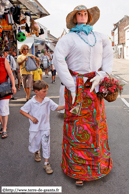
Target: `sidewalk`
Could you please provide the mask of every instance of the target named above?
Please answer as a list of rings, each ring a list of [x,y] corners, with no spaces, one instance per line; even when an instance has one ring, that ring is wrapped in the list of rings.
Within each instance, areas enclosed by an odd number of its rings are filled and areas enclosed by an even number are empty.
[[[113,69],[112,74],[115,75],[119,75],[119,77],[120,77],[126,81],[129,81],[129,60],[122,59],[118,59],[114,58],[113,61]]]

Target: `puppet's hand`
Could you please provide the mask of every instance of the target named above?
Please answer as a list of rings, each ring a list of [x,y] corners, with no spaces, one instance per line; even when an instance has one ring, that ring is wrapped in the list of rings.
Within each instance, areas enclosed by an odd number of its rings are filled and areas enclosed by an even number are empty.
[[[92,81],[92,85],[90,91],[91,93],[94,89],[99,83],[101,79],[102,78],[98,75],[95,76],[95,77],[90,80],[91,83]]]
[[[72,100],[72,104],[74,104],[75,100],[76,93],[75,92],[71,92]]]

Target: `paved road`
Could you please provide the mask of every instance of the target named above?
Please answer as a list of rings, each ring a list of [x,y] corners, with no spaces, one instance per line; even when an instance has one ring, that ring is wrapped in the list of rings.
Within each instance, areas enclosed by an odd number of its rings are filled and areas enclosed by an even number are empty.
[[[35,163],[33,154],[28,151],[28,132],[29,124],[28,119],[21,115],[19,112],[20,107],[25,103],[25,95],[22,87],[21,91],[16,93],[16,100],[10,102],[10,113],[8,124],[8,139],[0,139],[0,185],[3,186],[62,186],[62,193],[65,194],[85,194],[83,193],[92,194],[129,194],[129,128],[129,108],[125,102],[119,97],[116,101],[111,103],[105,102],[107,119],[108,120],[109,136],[109,141],[113,162],[113,168],[111,172],[105,177],[99,180],[90,182],[86,182],[82,188],[77,188],[75,185],[75,181],[67,176],[63,173],[60,166],[61,158],[62,127],[63,125],[63,115],[56,112],[51,112],[50,122],[51,124],[51,155],[50,162],[54,171],[53,175],[48,175],[44,172],[43,167],[43,160],[39,163]],[[128,78],[129,71],[127,71],[129,66],[127,60],[126,62],[119,59],[114,60],[113,76],[117,76],[121,81],[125,83],[122,99],[125,99],[128,104],[129,102],[129,82],[124,75],[126,73]],[[48,96],[52,98],[58,104],[58,100],[60,83],[58,76],[55,84],[51,84],[51,78],[43,78],[49,85]],[[31,91],[31,96],[33,96],[35,92]]]

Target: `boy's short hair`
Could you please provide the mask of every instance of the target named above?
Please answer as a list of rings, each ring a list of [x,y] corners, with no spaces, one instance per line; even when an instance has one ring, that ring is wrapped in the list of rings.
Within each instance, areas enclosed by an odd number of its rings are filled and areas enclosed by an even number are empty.
[[[38,80],[34,82],[36,83],[33,84],[33,88],[34,92],[35,90],[40,91],[42,89],[46,89],[50,86],[44,81],[42,80]]]

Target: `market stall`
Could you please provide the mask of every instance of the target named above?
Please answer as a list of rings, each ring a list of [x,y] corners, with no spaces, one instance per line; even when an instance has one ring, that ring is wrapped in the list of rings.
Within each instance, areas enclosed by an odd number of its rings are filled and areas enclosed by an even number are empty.
[[[26,37],[30,37],[33,39],[32,35],[34,34],[37,38],[42,31],[43,34],[41,27],[35,22],[35,18],[36,19],[49,15],[49,14],[37,0],[27,0],[29,1],[23,0],[0,0],[0,49],[5,50],[3,49],[7,49],[11,52],[10,53],[13,51],[17,53],[18,47],[18,46],[17,42],[23,44],[26,39]]]

